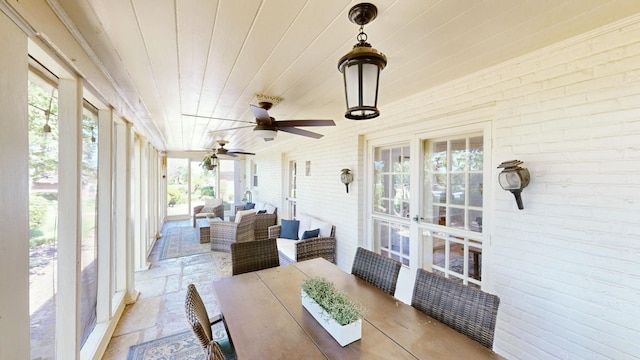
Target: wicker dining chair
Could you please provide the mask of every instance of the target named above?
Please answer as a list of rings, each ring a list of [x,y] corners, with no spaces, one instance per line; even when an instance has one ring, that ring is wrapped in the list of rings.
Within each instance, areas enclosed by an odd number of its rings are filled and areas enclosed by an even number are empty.
[[[423,269],[418,269],[411,304],[415,308],[461,333],[477,341],[484,346],[490,349],[493,347],[494,334],[498,309],[500,301],[498,296],[484,292],[479,289],[454,282],[444,277],[429,272]]]
[[[232,270],[232,274],[236,275],[248,272],[279,266],[279,259],[276,239],[258,240],[231,244]]]
[[[206,360],[222,360],[233,357],[234,351],[229,339],[219,342],[213,340],[211,325],[223,320],[220,316],[212,323],[210,322],[206,308],[194,284],[188,284],[185,302],[185,309],[186,317],[193,332],[201,344]],[[225,357],[225,353],[229,355]]]
[[[356,276],[376,286],[389,294],[394,295],[401,266],[400,262],[365,249],[358,246],[353,264],[351,273]]]

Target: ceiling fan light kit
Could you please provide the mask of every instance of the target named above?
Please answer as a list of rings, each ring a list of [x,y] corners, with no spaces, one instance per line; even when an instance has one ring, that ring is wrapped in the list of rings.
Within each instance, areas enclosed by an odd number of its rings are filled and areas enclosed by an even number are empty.
[[[367,36],[363,30],[363,26],[374,20],[377,15],[377,7],[369,3],[361,3],[352,7],[349,12],[348,17],[351,22],[360,25],[360,31],[357,37],[358,41],[350,52],[339,59],[338,69],[343,74],[347,107],[345,117],[354,120],[364,120],[378,117],[380,113],[377,107],[377,102],[380,72],[384,69],[387,63],[387,59],[385,55],[375,49],[367,41]]]

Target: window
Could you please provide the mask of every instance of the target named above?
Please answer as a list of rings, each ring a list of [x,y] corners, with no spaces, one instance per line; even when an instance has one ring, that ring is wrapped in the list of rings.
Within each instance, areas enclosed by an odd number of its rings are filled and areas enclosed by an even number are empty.
[[[258,186],[258,175],[257,164],[253,163],[253,167],[252,182],[252,186],[253,188],[257,188]]]
[[[373,192],[373,207],[372,211],[373,223],[373,237],[380,254],[402,262],[406,266],[410,266],[410,241],[408,220],[410,212],[410,147],[405,145],[374,147],[373,167],[374,171]]]
[[[423,237],[425,242],[426,259],[428,259],[434,272],[464,283],[479,287],[481,279],[483,204],[484,137],[480,134],[470,134],[465,136],[457,136],[449,138],[424,140],[423,144],[424,154],[423,217],[421,221],[435,226],[424,226]]]
[[[96,325],[97,315],[96,311],[98,278],[97,267],[98,258],[97,217],[98,168],[98,144],[97,139],[98,117],[97,110],[85,100],[82,118],[82,148],[81,195],[81,234],[82,238],[81,251],[81,344],[83,344]]]
[[[410,210],[409,202],[410,170],[410,158],[408,146],[397,146],[399,147],[375,148],[374,169],[374,193],[373,212],[378,213],[392,215],[398,217],[409,218]]]
[[[55,353],[57,276],[57,233],[58,209],[58,91],[52,76],[45,71],[32,70],[29,74],[28,110],[29,114],[29,167],[31,188],[29,198],[30,288],[31,358],[51,359]]]

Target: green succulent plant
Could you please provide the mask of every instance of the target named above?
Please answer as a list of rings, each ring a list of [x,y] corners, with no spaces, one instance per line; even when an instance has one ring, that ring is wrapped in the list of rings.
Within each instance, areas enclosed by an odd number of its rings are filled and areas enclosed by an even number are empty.
[[[357,320],[366,313],[366,309],[360,304],[358,304],[349,299],[345,293],[335,288],[333,283],[321,277],[311,277],[304,280],[301,285],[302,290],[327,312],[331,318],[341,325],[347,325]]]

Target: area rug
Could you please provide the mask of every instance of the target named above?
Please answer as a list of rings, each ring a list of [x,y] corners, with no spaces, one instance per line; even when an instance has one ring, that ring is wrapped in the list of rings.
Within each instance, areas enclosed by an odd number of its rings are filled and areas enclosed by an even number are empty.
[[[166,228],[164,236],[160,241],[162,241],[162,249],[160,253],[160,260],[198,254],[207,253],[211,251],[209,243],[200,244],[198,233],[198,229],[188,226],[176,226]]]
[[[126,360],[204,360],[205,358],[201,346],[192,331],[187,331],[161,338],[131,346]],[[212,332],[213,338],[217,341],[225,340],[227,336],[222,322],[218,322],[212,326]]]

